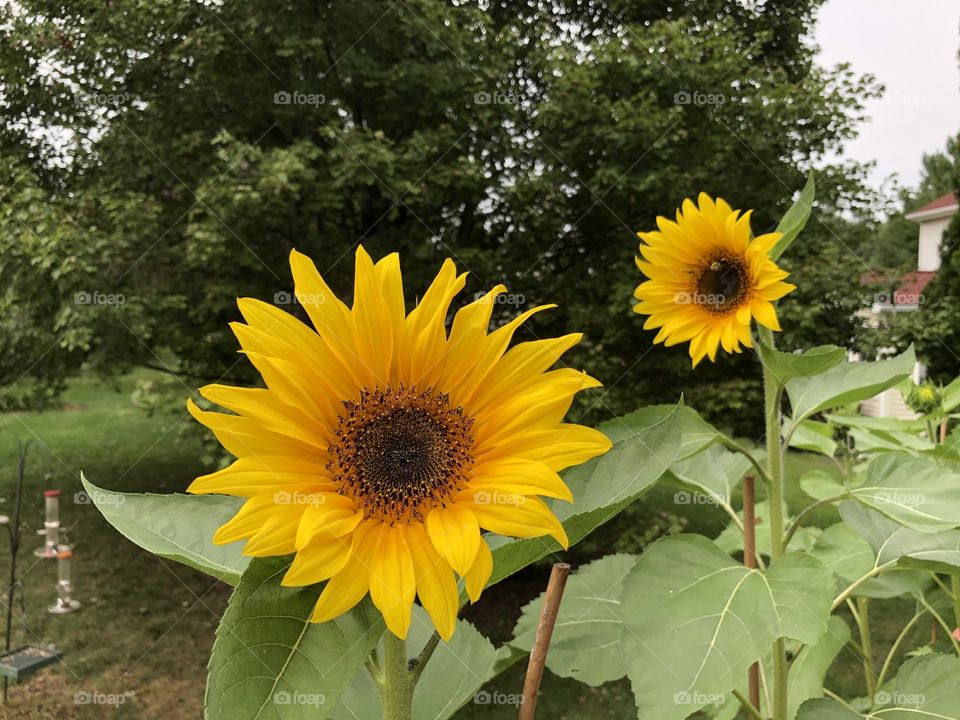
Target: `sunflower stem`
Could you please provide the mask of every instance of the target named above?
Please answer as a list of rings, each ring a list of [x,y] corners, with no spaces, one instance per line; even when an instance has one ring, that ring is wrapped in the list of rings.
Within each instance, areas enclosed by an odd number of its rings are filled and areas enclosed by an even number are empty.
[[[767,466],[771,545],[771,561],[775,561],[784,554],[784,527],[783,449],[781,439],[781,412],[782,387],[764,364],[763,372],[765,407],[765,428],[767,451]],[[787,720],[788,670],[784,637],[774,641],[772,656],[773,664],[773,720]],[[773,347],[773,335],[767,328],[759,327],[761,340]]]
[[[435,631],[430,638],[417,658],[411,671],[413,676],[413,682],[416,683],[422,674],[439,643],[440,639],[439,633]]]
[[[384,635],[383,685],[381,691],[381,697],[384,713],[384,720],[411,720],[412,712],[413,693],[416,681],[409,669],[406,641],[396,636],[388,630]]]

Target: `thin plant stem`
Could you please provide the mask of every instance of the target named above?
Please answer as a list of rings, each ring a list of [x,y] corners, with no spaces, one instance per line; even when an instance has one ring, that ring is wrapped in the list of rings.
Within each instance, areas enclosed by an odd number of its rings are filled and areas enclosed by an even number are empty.
[[[819,500],[805,508],[795,519],[785,534],[784,545],[787,548],[794,535],[808,517],[817,509],[823,506],[835,503],[850,497],[849,493],[842,494]]]
[[[860,587],[870,579],[878,575],[886,570],[891,569],[897,564],[898,560],[895,559],[883,564],[876,566],[863,576],[854,582],[841,592],[835,599],[831,607],[831,611],[835,610],[847,600]]]
[[[826,688],[823,688],[824,695],[830,698],[839,703],[849,710],[853,712],[857,712],[849,703],[832,691]]]
[[[903,628],[898,635],[888,652],[879,674],[876,685],[878,687],[882,687],[895,655],[897,651],[911,629],[920,619],[924,614],[918,611],[914,616]]]
[[[770,479],[767,471],[747,447],[730,438],[724,436],[721,443],[728,449],[744,456],[751,464],[758,475],[765,485],[769,485]]]
[[[871,700],[875,697],[876,691],[875,678],[872,655],[872,644],[869,614],[869,598],[859,597],[856,600],[859,618],[858,626],[860,633],[863,663],[867,695]]]
[[[960,576],[956,575],[951,575],[951,592],[953,603],[954,619],[957,628],[960,628]]]
[[[935,608],[928,603],[922,596],[919,601],[930,614],[931,614],[935,621],[945,632],[954,649],[955,653],[960,657],[960,645],[957,640],[952,634],[952,630]]]
[[[744,695],[740,691],[735,689],[731,692],[740,703],[741,707],[753,718],[756,720],[764,720],[763,716],[760,713]]]
[[[433,653],[439,644],[440,638],[439,634],[435,631],[428,640],[420,654],[416,659],[411,671],[413,676],[413,682],[416,683],[419,679],[423,672]]]
[[[371,676],[379,688],[383,685],[383,674],[380,668],[376,655],[376,650],[373,650],[368,656],[365,661],[365,666]]]

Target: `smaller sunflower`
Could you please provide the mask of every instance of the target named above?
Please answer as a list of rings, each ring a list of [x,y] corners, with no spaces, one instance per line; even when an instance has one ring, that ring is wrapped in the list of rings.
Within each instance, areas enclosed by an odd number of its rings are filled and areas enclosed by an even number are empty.
[[[653,342],[669,346],[690,341],[689,352],[695,367],[706,355],[713,361],[720,346],[727,352],[741,352],[741,345],[752,347],[750,328],[752,318],[774,331],[781,330],[773,303],[796,288],[783,280],[788,276],[769,256],[781,233],[770,233],[752,238],[749,212],[733,211],[728,203],[701,193],[696,204],[691,199],[685,199],[675,223],[663,217],[657,217],[658,231],[637,233],[642,241],[636,266],[649,278],[636,288],[634,295],[639,302],[633,307],[635,312],[648,316],[643,329],[660,329]]]

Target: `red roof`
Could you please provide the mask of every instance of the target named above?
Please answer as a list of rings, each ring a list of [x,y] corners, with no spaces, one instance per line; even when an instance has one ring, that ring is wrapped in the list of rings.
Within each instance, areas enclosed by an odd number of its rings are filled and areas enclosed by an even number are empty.
[[[874,273],[866,273],[861,276],[861,286],[890,286],[890,291],[882,290],[874,296],[874,302],[884,306],[902,307],[907,306],[913,307],[923,304],[923,291],[936,276],[936,271],[911,271],[898,278],[887,277]]]
[[[912,271],[901,277],[899,287],[893,292],[893,305],[916,305],[921,304],[924,289],[935,277],[937,273],[934,271]]]
[[[950,192],[940,197],[925,205],[910,212],[911,215],[943,208],[958,204],[958,195],[954,192]]]

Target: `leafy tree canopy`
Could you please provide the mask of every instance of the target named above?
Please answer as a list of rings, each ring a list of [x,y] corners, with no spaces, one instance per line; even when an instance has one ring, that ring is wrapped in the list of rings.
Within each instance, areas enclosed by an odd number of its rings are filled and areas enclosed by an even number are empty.
[[[511,288],[502,315],[544,300],[560,304],[534,331],[584,330],[587,338],[574,361],[603,379],[609,388],[592,410],[602,414],[677,395],[679,384],[723,387],[751,357],[729,358],[692,376],[684,349],[656,348],[631,311],[636,234],[701,189],[754,212],[755,232],[770,230],[803,183],[807,167],[821,166],[817,214],[790,264],[802,289],[784,303],[784,313],[797,323],[788,342],[806,345],[848,341],[851,327],[842,299],[861,273],[842,210],[854,208],[864,195],[857,167],[822,167],[822,159],[852,135],[876,83],[843,67],[821,68],[806,34],[822,0],[751,4],[728,0],[689,3],[655,0],[312,2],[53,1],[23,0],[0,9],[0,101],[6,121],[0,128],[4,201],[0,220],[1,384],[15,381],[25,370],[51,384],[82,362],[111,371],[172,356],[183,378],[249,377],[228,330],[238,294],[283,301],[290,285],[285,259],[291,247],[309,253],[342,294],[349,289],[352,248],[360,241],[375,255],[400,250],[410,288],[423,287],[445,255],[471,270],[470,294],[502,280]]]

